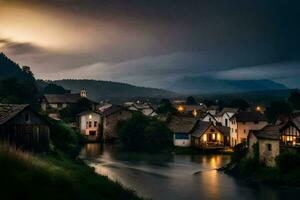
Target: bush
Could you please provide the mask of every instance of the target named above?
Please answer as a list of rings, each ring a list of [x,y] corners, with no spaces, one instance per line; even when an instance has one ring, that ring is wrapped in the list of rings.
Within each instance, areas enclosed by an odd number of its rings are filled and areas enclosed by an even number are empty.
[[[160,151],[164,149],[169,148],[172,144],[172,136],[171,132],[165,124],[161,122],[156,119],[146,117],[139,113],[134,113],[131,119],[124,121],[119,122],[117,126],[117,130],[121,143],[126,149],[136,151]]]
[[[55,120],[50,120],[51,126],[50,125],[50,130],[51,134],[50,135],[51,141],[55,148],[59,149],[60,150],[73,157],[76,157],[80,151],[81,147],[81,143],[82,139],[81,135],[65,125],[61,122],[53,121]]]
[[[296,153],[288,152],[286,152],[281,154],[276,158],[276,162],[277,166],[281,173],[288,173],[292,172],[296,170],[299,170],[300,162],[300,155]]]

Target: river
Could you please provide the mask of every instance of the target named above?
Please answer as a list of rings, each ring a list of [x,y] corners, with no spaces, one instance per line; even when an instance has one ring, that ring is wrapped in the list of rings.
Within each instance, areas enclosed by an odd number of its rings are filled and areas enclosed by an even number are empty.
[[[156,200],[195,200],[193,199],[202,200],[247,200],[266,199],[278,200],[297,199],[300,195],[300,189],[292,188],[277,188],[261,185],[263,184],[249,184],[234,178],[216,170],[230,161],[230,157],[226,155],[157,155],[141,153],[130,153],[121,151],[113,145],[102,146],[99,144],[86,144],[82,150],[80,157],[89,165],[95,168],[96,172],[103,175],[107,175],[111,179],[119,182],[126,187],[135,190],[138,195]]]

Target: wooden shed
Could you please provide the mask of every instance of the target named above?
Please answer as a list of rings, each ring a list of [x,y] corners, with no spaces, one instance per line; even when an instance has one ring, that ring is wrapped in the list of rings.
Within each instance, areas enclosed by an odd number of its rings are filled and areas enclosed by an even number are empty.
[[[42,116],[38,113],[33,110],[29,105],[0,104],[0,141],[8,144],[13,147],[29,151],[40,152],[48,152],[49,148],[49,140],[50,133],[49,124],[47,120]]]

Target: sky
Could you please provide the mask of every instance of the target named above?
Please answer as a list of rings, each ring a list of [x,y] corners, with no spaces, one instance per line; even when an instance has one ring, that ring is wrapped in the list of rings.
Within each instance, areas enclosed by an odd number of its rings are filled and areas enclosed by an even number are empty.
[[[54,80],[66,78],[108,80],[125,82],[137,85],[155,87],[165,87],[178,79],[195,76],[206,76],[219,79],[240,80],[269,79],[283,83],[292,88],[300,87],[299,77],[300,73],[300,2],[296,0],[165,0],[55,0],[48,1],[41,0],[0,0],[0,50],[22,65],[29,65],[37,78]]]

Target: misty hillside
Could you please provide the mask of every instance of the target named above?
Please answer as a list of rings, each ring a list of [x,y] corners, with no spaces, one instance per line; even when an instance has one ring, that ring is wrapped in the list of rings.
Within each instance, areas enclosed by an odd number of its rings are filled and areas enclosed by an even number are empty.
[[[33,80],[33,77],[28,73],[22,70],[22,68],[16,63],[8,58],[5,54],[1,53],[0,54],[0,79],[15,78],[19,80]]]
[[[96,101],[117,97],[125,98],[144,97],[170,97],[176,95],[175,93],[165,90],[161,89],[141,87],[135,86],[129,84],[107,81],[85,80],[71,80],[60,80],[52,81],[52,83],[59,85],[67,89],[72,91],[72,93],[79,92],[81,88],[87,89],[88,97]]]
[[[215,79],[204,77],[185,77],[174,82],[173,84],[166,88],[173,91],[184,94],[205,94],[228,93],[247,92],[254,91],[275,90],[280,90],[289,89],[285,85],[269,80],[225,80]]]

